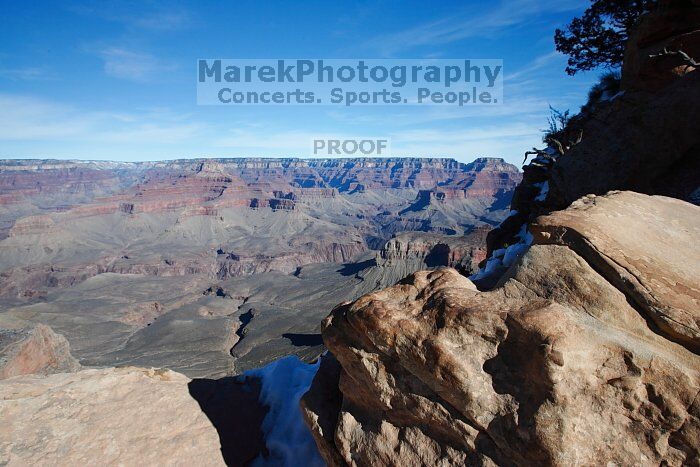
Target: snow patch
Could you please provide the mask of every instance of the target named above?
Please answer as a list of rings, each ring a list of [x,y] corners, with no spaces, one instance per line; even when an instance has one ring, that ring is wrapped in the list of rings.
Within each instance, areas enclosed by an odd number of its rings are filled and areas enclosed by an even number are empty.
[[[518,236],[523,244],[530,246],[533,242],[534,241],[534,237],[528,230],[528,226],[527,224],[523,224],[518,234]]]
[[[526,253],[531,245],[534,239],[533,235],[527,230],[528,224],[523,224],[518,234],[519,242],[509,246],[504,249],[495,250],[487,261],[485,267],[473,275],[469,276],[469,280],[479,280],[490,276],[500,268],[511,266],[515,261]]]
[[[502,263],[500,259],[492,257],[488,259],[486,265],[476,273],[468,277],[471,281],[482,279],[489,276],[495,272]]]
[[[304,422],[299,403],[302,395],[307,392],[320,365],[320,359],[314,364],[304,363],[295,356],[287,356],[260,368],[244,372],[244,376],[261,378],[260,402],[270,408],[262,426],[269,455],[265,458],[259,457],[253,462],[253,466],[280,466],[293,467],[302,465],[312,467],[323,467],[325,464],[319,454],[314,440],[309,429]]]
[[[529,249],[529,245],[521,243],[517,243],[508,247],[504,256],[502,260],[503,265],[507,267],[511,266],[513,263]]]

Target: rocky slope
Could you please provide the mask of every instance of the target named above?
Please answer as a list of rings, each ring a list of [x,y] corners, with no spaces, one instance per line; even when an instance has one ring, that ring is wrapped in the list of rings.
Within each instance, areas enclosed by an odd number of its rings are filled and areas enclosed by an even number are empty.
[[[669,55],[663,50],[681,51],[696,59],[700,53],[700,9],[696,2],[681,0],[662,0],[658,10],[647,15],[627,43],[620,92],[583,108],[581,113],[573,117],[558,137],[565,143],[581,137],[580,143],[573,145],[561,156],[553,143],[543,150],[547,157],[540,156],[524,167],[523,181],[515,190],[511,207],[515,214],[490,233],[488,241],[489,253],[520,241],[519,234],[523,226],[540,215],[564,208],[586,194],[602,195],[611,190],[630,190],[653,195],[658,194],[682,199],[700,206],[700,106],[700,75],[697,69],[677,55]]]
[[[351,262],[310,264],[299,267],[289,274],[276,272],[212,280],[201,274],[162,277],[132,274],[102,273],[70,287],[54,287],[44,296],[33,301],[6,304],[0,314],[0,327],[8,328],[7,333],[38,323],[46,323],[69,340],[74,356],[87,366],[137,365],[172,368],[191,377],[222,377],[263,365],[284,355],[294,354],[305,360],[315,359],[323,350],[318,323],[339,301],[355,299],[364,294],[391,285],[416,270],[451,265],[470,273],[485,253],[483,246],[486,229],[476,229],[472,234],[459,238],[437,234],[407,233],[390,240],[381,251],[367,253]]]
[[[698,394],[700,390],[700,358],[697,354],[697,326],[700,321],[700,258],[690,242],[700,234],[700,208],[674,199],[623,192],[583,199],[566,210],[540,219],[532,228],[536,232],[534,244],[491,292],[479,292],[472,282],[451,269],[417,273],[397,285],[336,308],[323,324],[324,341],[339,363],[324,365],[303,406],[320,450],[329,465],[475,465],[694,464],[700,457]],[[660,243],[658,225],[674,225],[673,233]],[[635,239],[630,242],[629,225],[635,226]]]

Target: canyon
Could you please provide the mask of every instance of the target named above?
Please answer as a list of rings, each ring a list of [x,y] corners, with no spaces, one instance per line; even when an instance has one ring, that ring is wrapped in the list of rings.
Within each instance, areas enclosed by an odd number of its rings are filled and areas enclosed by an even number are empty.
[[[193,377],[221,377],[237,374],[291,353],[309,361],[323,352],[318,323],[337,303],[392,284],[418,269],[451,265],[470,275],[486,256],[485,235],[508,214],[508,203],[522,173],[499,159],[480,158],[467,165],[450,159],[409,158],[383,159],[244,159],[200,159],[137,163],[89,161],[0,160],[0,329],[31,329],[37,324],[46,325],[69,342],[73,356],[85,366],[132,365],[169,368]]]

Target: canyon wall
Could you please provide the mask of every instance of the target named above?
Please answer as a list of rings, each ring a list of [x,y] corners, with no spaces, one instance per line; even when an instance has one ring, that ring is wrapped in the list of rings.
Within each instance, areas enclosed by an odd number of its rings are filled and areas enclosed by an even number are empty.
[[[370,249],[378,249],[396,233],[411,231],[462,234],[479,225],[496,225],[506,214],[507,203],[521,175],[517,169],[501,160],[481,158],[468,165],[449,159],[243,159],[201,159],[138,163],[59,161],[0,161],[0,276],[0,295],[29,300],[46,295],[50,288],[72,286],[101,273],[140,274],[159,276],[202,275],[217,279],[275,271],[289,273],[309,263],[346,262]]]

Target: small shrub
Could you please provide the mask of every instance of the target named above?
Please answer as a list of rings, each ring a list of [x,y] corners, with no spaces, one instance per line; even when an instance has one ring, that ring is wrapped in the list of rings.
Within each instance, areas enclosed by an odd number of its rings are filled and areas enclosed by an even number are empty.
[[[541,131],[544,133],[543,140],[545,143],[552,138],[557,138],[567,127],[571,119],[570,112],[568,109],[565,111],[560,111],[549,105],[550,113],[547,120],[548,124],[548,128]]]
[[[597,104],[610,99],[620,91],[621,76],[619,71],[615,70],[611,70],[601,75],[598,82],[589,89],[587,103],[582,108],[583,113],[592,111]]]

